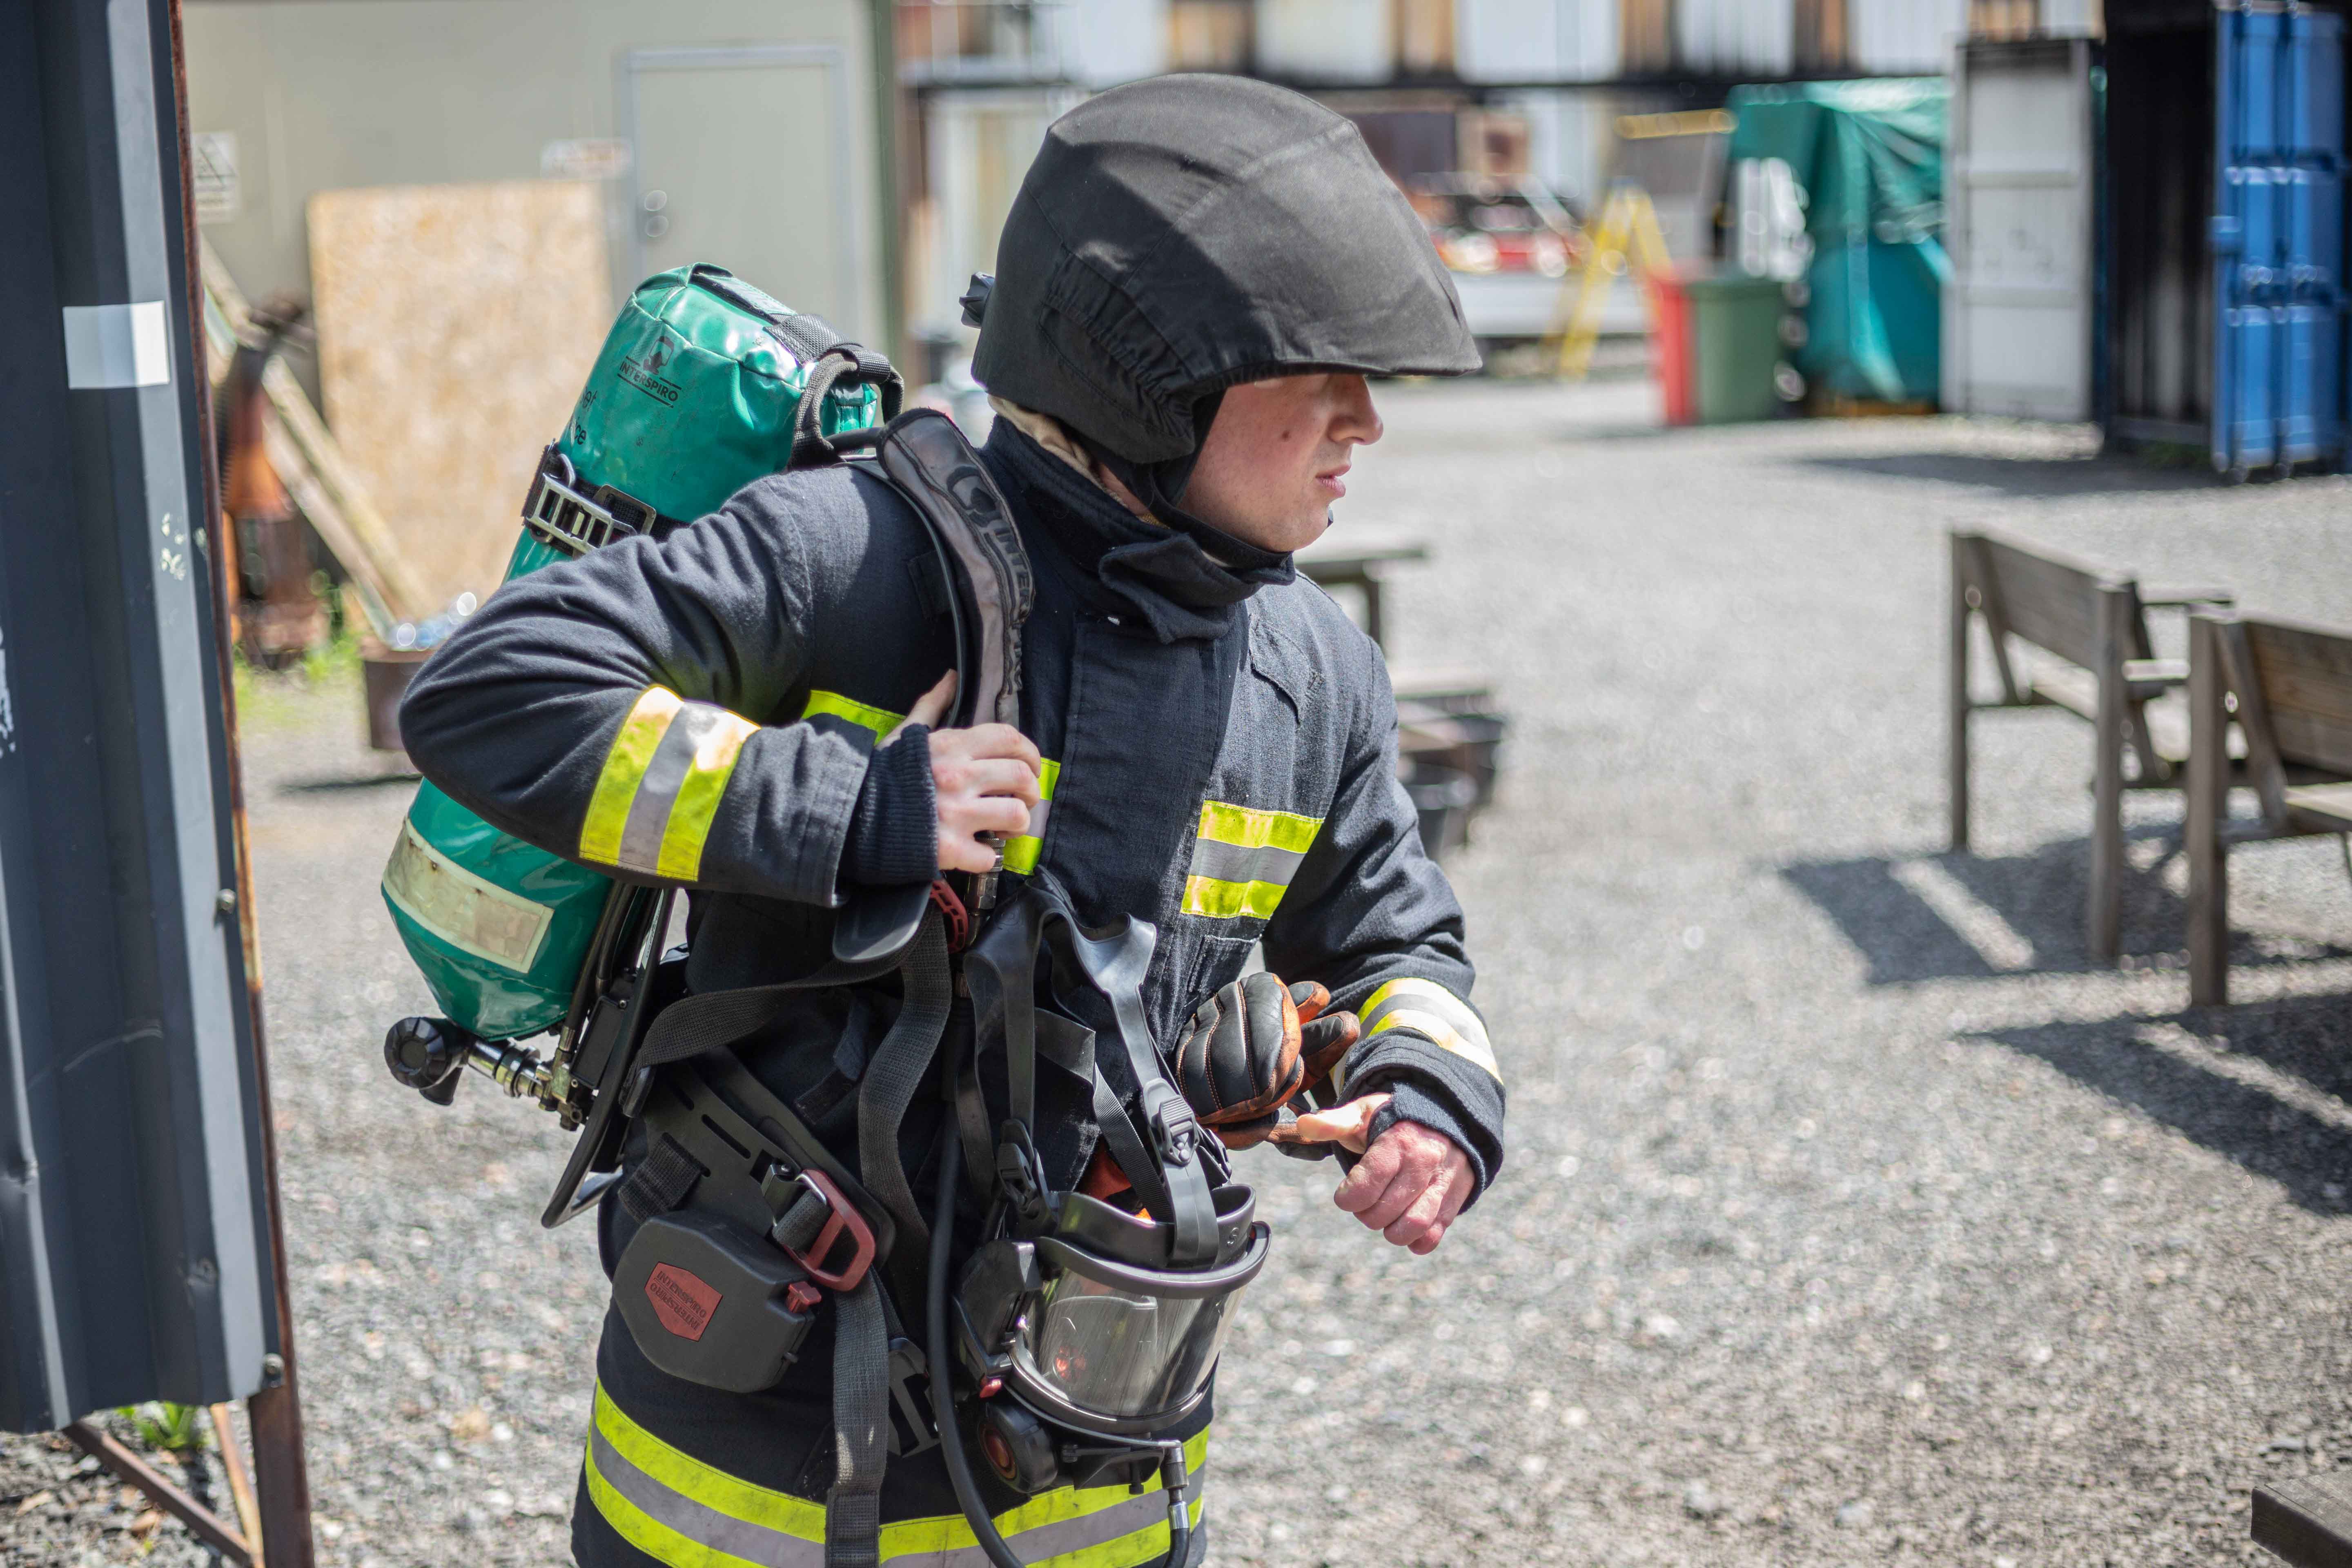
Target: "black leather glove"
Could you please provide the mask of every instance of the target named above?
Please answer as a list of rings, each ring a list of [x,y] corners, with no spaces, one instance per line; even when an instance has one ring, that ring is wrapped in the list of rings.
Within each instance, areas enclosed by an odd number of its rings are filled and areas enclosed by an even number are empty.
[[[1245,1148],[1263,1141],[1278,1122],[1280,1110],[1304,1093],[1320,1088],[1360,1035],[1360,1022],[1353,1013],[1329,1010],[1330,995],[1324,986],[1308,981],[1286,988],[1277,977],[1261,971],[1224,986],[1196,1008],[1190,1029],[1175,1052],[1175,1079],[1196,1115],[1229,1148]]]

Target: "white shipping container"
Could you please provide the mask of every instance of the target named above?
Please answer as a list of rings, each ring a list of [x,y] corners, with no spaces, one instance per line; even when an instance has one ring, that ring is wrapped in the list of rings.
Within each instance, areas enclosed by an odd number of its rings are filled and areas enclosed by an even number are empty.
[[[1949,68],[1954,44],[1968,32],[1968,0],[1849,0],[1848,22],[1852,67],[1857,74],[1941,75]]]
[[[1947,151],[1948,248],[1953,268],[1943,302],[1942,400],[1953,411],[2072,421],[2091,419],[2095,179],[2089,42],[2079,39],[1973,44],[1960,51]]]
[[[1170,0],[1082,0],[1068,7],[1069,20],[1063,25],[1072,47],[1074,75],[1087,87],[1100,88],[1160,74],[1169,68]]]
[[[1477,82],[1600,81],[1614,77],[1618,68],[1618,0],[1457,0],[1457,68],[1465,80]]]
[[[1778,77],[1793,68],[1795,29],[1794,0],[1683,0],[1673,8],[1676,53],[1684,68],[1697,73],[1733,77]],[[1859,9],[1897,0],[1855,0]]]
[[[1255,10],[1257,67],[1269,75],[1332,82],[1380,83],[1394,72],[1396,49],[1391,0],[1258,0]]]

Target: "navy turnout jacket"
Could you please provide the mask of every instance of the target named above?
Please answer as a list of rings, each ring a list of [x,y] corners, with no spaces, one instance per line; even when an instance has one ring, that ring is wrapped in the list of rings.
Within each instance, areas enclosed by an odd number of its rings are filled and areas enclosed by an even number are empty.
[[[1190,535],[1139,518],[1005,420],[982,453],[1029,548],[1037,595],[1024,638],[1023,728],[1045,754],[1046,804],[1006,849],[1009,872],[1050,872],[1089,925],[1132,914],[1160,931],[1144,998],[1158,1038],[1171,1048],[1195,1005],[1244,972],[1255,943],[1285,981],[1318,980],[1362,1016],[1367,1038],[1347,1067],[1347,1092],[1393,1091],[1376,1131],[1402,1117],[1444,1131],[1467,1151],[1482,1192],[1502,1163],[1503,1085],[1472,992],[1461,911],[1442,872],[1423,853],[1411,801],[1396,779],[1395,707],[1379,650],[1283,556],[1231,566]],[[878,739],[953,663],[945,582],[922,522],[882,479],[853,461],[761,479],[712,515],[658,538],[635,538],[507,584],[421,668],[399,715],[409,754],[435,784],[494,825],[542,848],[626,877],[690,889],[688,984],[696,991],[772,983],[812,972],[824,960],[861,815],[888,808],[886,793],[867,788]],[[810,1105],[817,1088],[850,1079],[896,1009],[888,984],[813,995],[765,1041],[738,1048],[772,1088],[808,1110],[827,1141],[854,1136],[853,1105]],[[1072,1183],[1093,1143],[1090,1126],[1045,1151]],[[929,810],[928,766],[894,807],[902,817]],[[919,1163],[936,1121],[910,1113],[905,1146]]]

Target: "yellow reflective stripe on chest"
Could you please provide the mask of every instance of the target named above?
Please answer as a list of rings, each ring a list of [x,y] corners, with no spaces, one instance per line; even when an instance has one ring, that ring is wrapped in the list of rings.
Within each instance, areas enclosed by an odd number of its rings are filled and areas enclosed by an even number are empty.
[[[1041,803],[1032,809],[1024,832],[1005,842],[1005,868],[1023,875],[1035,871],[1060,769],[1059,763],[1047,758],[1041,763]],[[803,708],[803,721],[828,715],[847,721],[872,731],[877,743],[906,717],[834,692],[813,689]]]
[[[1296,814],[1204,800],[1181,907],[1187,913],[1214,918],[1271,918],[1322,825],[1322,820]]]
[[[743,742],[761,727],[715,704],[686,700],[658,685],[644,691],[616,734],[598,777],[581,831],[580,859],[676,881],[695,881],[709,834]]]
[[[1436,982],[1410,976],[1391,981],[1377,988],[1360,1011],[1364,1038],[1368,1041],[1387,1029],[1403,1027],[1430,1038],[1441,1047],[1476,1064],[1500,1081],[1498,1066],[1485,1027],[1475,1011]]]
[[[824,1505],[734,1478],[678,1450],[637,1426],[598,1384],[585,1463],[586,1489],[598,1510],[628,1543],[671,1568],[824,1568]],[[1045,1568],[1129,1568],[1156,1561],[1167,1552],[1166,1505],[1158,1490],[1135,1495],[1123,1486],[1050,1490],[995,1518],[995,1525],[1027,1563]],[[881,1531],[880,1562],[908,1568],[978,1558],[974,1535],[961,1514],[887,1522]],[[1188,1468],[1196,1478],[1205,1467],[1207,1432],[1185,1444]],[[1189,1504],[1193,1524],[1199,1524],[1203,1504],[1196,1487]]]

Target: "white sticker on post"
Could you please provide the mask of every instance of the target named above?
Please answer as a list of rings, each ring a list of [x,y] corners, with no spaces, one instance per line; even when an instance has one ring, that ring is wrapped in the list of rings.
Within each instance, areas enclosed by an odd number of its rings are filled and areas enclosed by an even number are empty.
[[[163,302],[152,301],[130,304],[62,308],[69,389],[103,389],[168,384],[171,380],[168,324]]]

